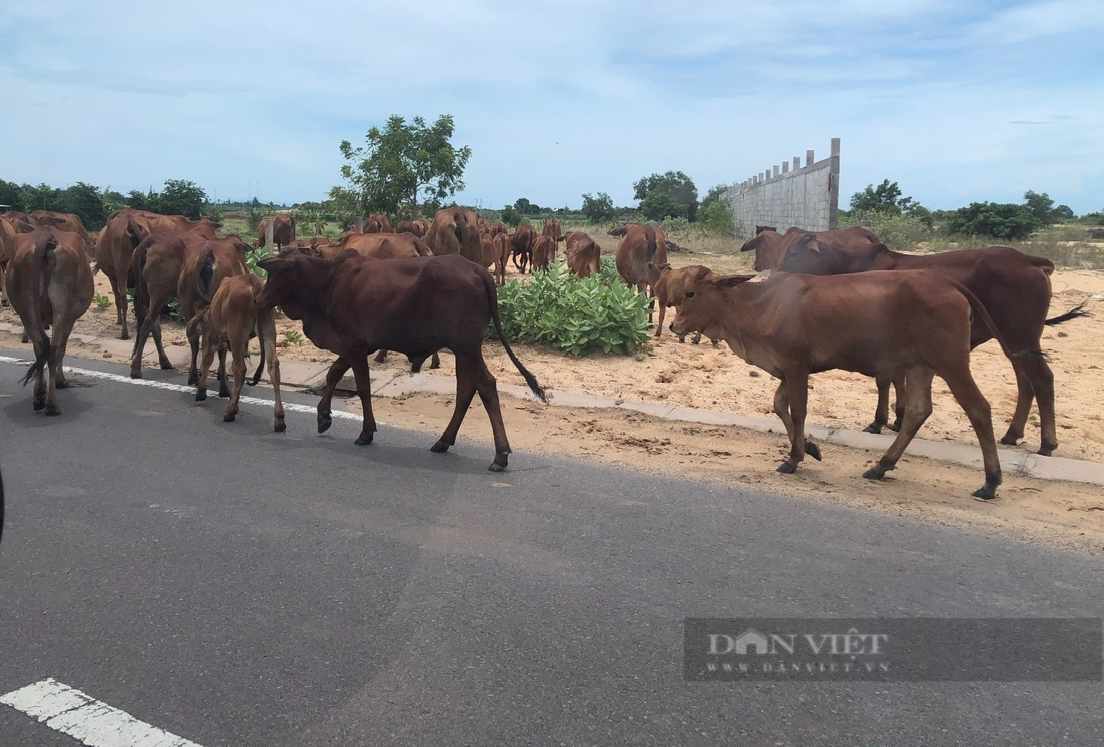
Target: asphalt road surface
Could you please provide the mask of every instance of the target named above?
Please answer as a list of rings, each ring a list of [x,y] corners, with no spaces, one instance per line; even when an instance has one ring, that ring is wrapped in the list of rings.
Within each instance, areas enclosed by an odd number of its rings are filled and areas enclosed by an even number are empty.
[[[435,437],[383,425],[373,446],[355,447],[356,421],[336,420],[329,434],[318,436],[310,413],[289,412],[287,434],[272,434],[270,409],[246,404],[238,423],[222,423],[223,400],[197,403],[185,392],[72,373],[75,388],[59,392],[62,416],[49,419],[31,409],[30,390],[17,384],[25,366],[0,361],[0,459],[8,503],[0,566],[0,697],[51,677],[139,720],[200,745],[491,745],[712,744],[783,745],[1104,744],[1101,682],[688,682],[683,679],[683,620],[687,617],[1100,617],[1104,566],[1100,556],[1070,553],[860,511],[516,453],[508,473],[490,474],[491,449],[463,439],[445,456],[428,452]],[[0,704],[0,745],[73,745],[79,742],[13,707]],[[74,367],[126,375],[122,365],[72,358]],[[151,372],[148,378],[184,384],[176,372]],[[313,404],[310,395],[291,395],[288,401]]]

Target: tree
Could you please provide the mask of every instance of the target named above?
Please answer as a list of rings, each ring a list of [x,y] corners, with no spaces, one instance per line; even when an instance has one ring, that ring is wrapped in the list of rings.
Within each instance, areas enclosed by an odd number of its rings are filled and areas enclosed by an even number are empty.
[[[705,197],[700,201],[699,208],[699,212],[703,210],[709,205],[721,199],[730,187],[726,184],[719,184],[710,188]]]
[[[985,203],[973,203],[969,206],[956,210],[949,215],[946,222],[946,230],[951,233],[982,236],[1000,239],[1024,239],[1034,230],[1042,225],[1026,205]]]
[[[1067,205],[1063,204],[1056,207],[1053,212],[1053,216],[1057,219],[1064,220],[1071,220],[1076,217],[1074,211]]]
[[[71,213],[77,215],[87,230],[94,231],[98,230],[106,224],[106,214],[104,208],[103,196],[98,188],[78,181],[78,183],[59,193],[55,208],[61,212]]]
[[[0,205],[5,205],[10,206],[4,210],[10,209],[27,212],[24,208],[22,201],[22,190],[18,184],[0,179]]]
[[[902,197],[902,192],[897,183],[886,179],[876,187],[872,184],[867,186],[865,190],[854,194],[851,199],[851,210],[860,213],[887,213],[899,215],[905,213],[918,206],[911,197]]]
[[[204,205],[209,201],[204,190],[191,181],[183,180],[165,180],[164,191],[157,195],[154,202],[156,211],[168,215],[183,215],[192,219],[201,218]]]
[[[608,194],[603,192],[598,192],[596,198],[588,193],[582,194],[582,207],[581,212],[586,216],[588,220],[594,223],[611,220],[615,217],[615,212],[612,200]]]
[[[521,212],[511,205],[506,205],[501,214],[501,219],[503,223],[512,226],[516,226],[520,223],[522,216]]]
[[[736,223],[734,215],[730,207],[724,200],[715,199],[703,204],[698,213],[698,220],[702,227],[708,230],[717,232],[732,236],[736,234]]]
[[[640,201],[639,210],[652,220],[661,220],[666,216],[683,217],[691,221],[696,220],[697,206],[697,190],[692,180],[681,171],[669,171],[662,175],[655,173],[634,183],[634,198]]]
[[[514,208],[520,213],[527,216],[536,215],[542,212],[542,208],[538,205],[525,198],[519,198],[514,204]]]
[[[342,156],[349,162],[342,166],[341,173],[358,197],[359,206],[363,214],[379,212],[393,216],[419,217],[419,205],[431,200],[438,203],[464,187],[462,176],[471,154],[470,146],[455,148],[450,141],[454,131],[454,122],[451,115],[441,115],[432,126],[428,126],[422,117],[415,117],[409,125],[402,116],[392,114],[383,130],[373,125],[366,134],[366,147],[354,148],[346,139],[339,145]]]

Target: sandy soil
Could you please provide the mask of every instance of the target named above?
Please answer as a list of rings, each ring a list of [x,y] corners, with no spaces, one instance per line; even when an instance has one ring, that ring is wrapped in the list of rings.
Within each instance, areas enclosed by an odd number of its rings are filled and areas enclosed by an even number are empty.
[[[780,476],[773,470],[785,452],[785,436],[727,428],[670,423],[627,412],[551,409],[506,399],[506,423],[515,449],[597,461],[658,474],[747,486],[930,519],[986,532],[1000,532],[1069,547],[1101,549],[1104,538],[1104,490],[1007,474],[997,505],[978,504],[967,496],[983,482],[980,470],[906,456],[884,484],[871,483],[858,477],[876,454],[827,445],[823,464],[807,460],[795,476]],[[769,417],[776,381],[745,364],[724,346],[680,344],[667,332],[634,357],[593,356],[576,358],[529,345],[514,346],[519,356],[546,388]],[[1104,444],[1104,410],[1100,396],[1104,358],[1104,273],[1096,271],[1058,271],[1053,278],[1052,315],[1084,301],[1094,316],[1047,329],[1042,340],[1057,380],[1058,455],[1099,462]],[[832,427],[860,429],[872,420],[876,392],[870,379],[848,373],[828,372],[813,377],[808,422]],[[1013,370],[994,341],[974,351],[973,374],[993,406],[995,431],[1002,436],[1014,408],[1016,392]],[[401,400],[378,399],[377,417],[397,425],[440,433],[452,410],[444,397],[415,397]],[[935,411],[918,435],[922,438],[977,445],[970,424],[940,380],[935,379]],[[751,271],[748,254],[671,254],[672,265],[704,264],[721,273]],[[76,325],[79,334],[116,337],[115,308],[98,309],[95,305]],[[488,343],[484,350],[490,368],[501,383],[524,384],[499,345]],[[490,443],[489,427],[477,400],[461,434],[461,449],[468,438]],[[284,339],[280,357],[329,363],[333,354]],[[1032,412],[1023,449],[1035,451],[1039,440],[1037,412]],[[186,344],[181,326],[164,324],[166,344]],[[382,367],[399,373],[409,364],[394,355]],[[279,331],[299,332],[298,323],[280,317]],[[444,353],[440,375],[451,375],[454,360]],[[18,323],[13,311],[0,308],[0,322]],[[97,293],[109,295],[105,278],[97,274]],[[613,241],[600,238],[604,250],[613,251]]]

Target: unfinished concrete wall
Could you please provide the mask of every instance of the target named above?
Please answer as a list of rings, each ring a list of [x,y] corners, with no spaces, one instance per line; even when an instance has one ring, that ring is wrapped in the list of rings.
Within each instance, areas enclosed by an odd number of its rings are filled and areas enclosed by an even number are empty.
[[[799,157],[794,157],[792,163],[785,162],[731,187],[724,195],[733,212],[740,236],[746,239],[754,235],[756,225],[775,226],[781,233],[792,227],[816,231],[836,228],[838,223],[839,178],[840,168],[840,138],[832,138],[831,143],[831,155],[826,160],[814,161],[814,150],[807,150],[804,166]]]

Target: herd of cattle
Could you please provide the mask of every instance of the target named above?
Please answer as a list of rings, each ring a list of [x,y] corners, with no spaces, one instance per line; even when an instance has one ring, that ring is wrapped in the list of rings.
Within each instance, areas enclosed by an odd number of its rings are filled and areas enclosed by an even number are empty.
[[[564,233],[558,219],[546,221],[539,235],[529,225],[510,230],[461,207],[439,210],[432,221],[403,221],[394,231],[387,217],[375,215],[339,239],[297,239],[293,215],[266,217],[251,244],[236,236],[217,237],[213,222],[128,209],[116,211],[96,237],[89,236],[76,216],[43,211],[0,214],[0,268],[5,292],[22,321],[36,357],[23,382],[34,381],[33,409],[59,415],[55,390],[66,386],[62,363],[68,334],[93,300],[93,264],[112,284],[121,339],[128,339],[127,290],[133,288],[136,333],[130,375],[140,379],[144,344],[152,335],[161,368],[172,368],[161,342],[160,311],[171,298],[178,297],[191,350],[189,377],[198,401],[206,398],[207,373],[218,354],[220,395],[231,397],[223,419],[235,420],[250,337],[259,337],[262,361],[250,383],[256,383],[266,362],[274,392],[274,429],[285,430],[275,343],[274,307],[301,323],[312,343],[339,356],[329,369],[317,416],[319,433],[330,427],[332,395],[342,376],[352,368],[364,414],[357,444],[371,444],[376,428],[371,406],[368,355],[394,350],[407,356],[415,370],[445,347],[456,356],[457,395],[453,417],[432,451],[448,450],[477,392],[490,418],[495,444],[494,471],[506,468],[510,451],[494,379],[481,354],[488,325],[493,323],[506,353],[536,396],[545,399],[543,388],[514,354],[500,327],[496,286],[504,284],[508,260],[522,273],[548,269],[563,242],[566,267],[582,278],[599,271],[601,249],[585,231]],[[1040,345],[1043,327],[1085,315],[1080,307],[1049,319],[1051,261],[1001,246],[923,255],[894,253],[866,228],[814,232],[761,227],[741,250],[755,252],[755,270],[771,272],[763,282],[750,282],[756,275],[718,275],[700,264],[673,270],[667,260],[668,242],[661,229],[631,222],[609,232],[620,239],[614,262],[625,283],[653,296],[660,310],[655,336],[662,335],[666,307],[678,309],[671,332],[725,341],[740,357],[779,379],[773,408],[787,429],[791,451],[777,470],[793,473],[806,454],[821,459],[820,448],[804,434],[809,375],[831,369],[855,371],[875,378],[879,397],[869,432],[898,431],[888,451],[863,477],[880,480],[894,466],[932,410],[932,376],[942,377],[973,425],[982,449],[986,483],[973,496],[986,501],[995,498],[1001,475],[990,407],[970,373],[970,349],[994,337],[1011,362],[1018,384],[1018,403],[1002,444],[1022,440],[1032,401],[1037,402],[1041,425],[1040,454],[1050,455],[1057,446],[1053,376]],[[246,269],[245,254],[271,240],[279,252],[258,263],[269,275],[265,283]],[[896,389],[895,422],[889,423],[889,385]],[[228,387],[224,357],[232,355],[233,390]]]

